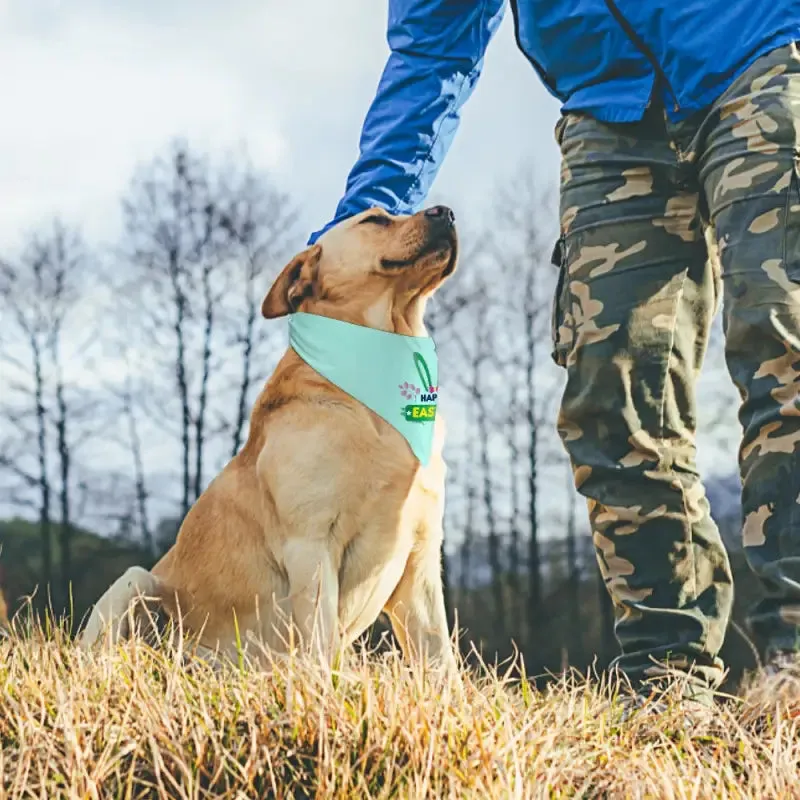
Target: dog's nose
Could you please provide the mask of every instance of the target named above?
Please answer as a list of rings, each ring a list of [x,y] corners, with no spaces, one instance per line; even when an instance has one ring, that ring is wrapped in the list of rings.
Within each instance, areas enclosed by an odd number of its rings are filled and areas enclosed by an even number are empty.
[[[438,218],[450,224],[454,224],[455,218],[454,212],[449,207],[441,205],[436,205],[424,211],[425,217]]]

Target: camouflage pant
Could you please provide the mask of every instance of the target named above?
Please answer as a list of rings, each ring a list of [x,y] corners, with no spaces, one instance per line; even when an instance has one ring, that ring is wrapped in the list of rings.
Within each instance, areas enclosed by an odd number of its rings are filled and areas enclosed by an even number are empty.
[[[561,203],[561,271],[554,312],[554,359],[567,369],[558,429],[572,461],[576,486],[587,499],[598,560],[615,606],[617,636],[623,652],[616,665],[637,682],[660,673],[659,664],[690,668],[713,685],[721,678],[720,651],[732,606],[732,579],[728,558],[708,505],[695,463],[695,386],[723,286],[727,367],[741,395],[744,543],[749,563],[763,583],[765,598],[751,615],[752,628],[769,650],[797,650],[800,625],[800,174],[800,51],[795,45],[773,51],[750,67],[711,108],[679,124],[668,123],[662,109],[652,105],[641,123],[603,124],[581,114],[568,114],[557,124],[556,137],[562,152]],[[721,267],[709,258],[704,233],[710,224],[717,240]]]

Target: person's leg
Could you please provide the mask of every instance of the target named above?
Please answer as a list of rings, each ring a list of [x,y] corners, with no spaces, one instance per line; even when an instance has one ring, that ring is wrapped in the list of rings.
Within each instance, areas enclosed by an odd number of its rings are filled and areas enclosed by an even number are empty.
[[[640,125],[606,125],[579,114],[566,117],[556,130],[562,153],[561,216],[563,250],[561,281],[554,313],[555,358],[568,372],[559,418],[559,431],[572,462],[576,487],[587,499],[599,564],[615,607],[615,631],[623,653],[615,663],[636,685],[664,674],[664,665],[693,671],[701,683],[717,684],[722,674],[720,651],[732,603],[732,582],[728,559],[708,506],[695,463],[695,383],[705,354],[718,285],[710,265],[698,211],[698,194],[682,187],[683,176],[658,112],[652,111]]]
[[[795,46],[776,50],[749,69],[716,104],[706,124],[700,165],[710,216],[719,237],[725,292],[724,318],[728,367],[742,398],[740,417],[743,429],[740,463],[743,486],[743,540],[749,563],[762,582],[766,597],[753,611],[750,622],[768,657],[778,652],[800,650],[800,388],[800,53]]]

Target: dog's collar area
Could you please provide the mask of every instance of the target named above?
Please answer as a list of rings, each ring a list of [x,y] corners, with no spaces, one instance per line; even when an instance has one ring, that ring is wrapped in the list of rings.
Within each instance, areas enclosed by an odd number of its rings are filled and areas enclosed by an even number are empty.
[[[385,420],[400,432],[419,461],[425,466],[430,459],[438,398],[438,359],[433,338],[398,334],[303,312],[297,312],[289,316],[289,344],[301,359],[322,376]]]
[[[397,336],[406,339],[425,341],[432,341],[431,336],[416,336],[412,334],[405,334],[392,331],[385,331],[356,323],[337,319],[307,312],[297,311],[293,311],[288,315],[290,334],[291,334],[293,320],[299,318],[311,317],[317,320],[325,320],[330,323],[334,323],[341,326],[350,326],[357,329],[369,331],[375,334],[381,334],[387,336]]]

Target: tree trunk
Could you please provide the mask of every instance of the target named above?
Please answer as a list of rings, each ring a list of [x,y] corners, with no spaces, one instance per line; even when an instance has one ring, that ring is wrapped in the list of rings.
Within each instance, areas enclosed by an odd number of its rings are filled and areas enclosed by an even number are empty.
[[[128,377],[123,398],[123,409],[128,422],[128,429],[134,468],[135,492],[140,531],[140,538],[151,558],[156,558],[156,548],[153,533],[149,523],[149,519],[147,507],[148,495],[139,434],[134,411],[132,393],[130,387],[130,378]]]
[[[515,383],[512,388],[512,394],[507,421],[510,464],[510,516],[508,556],[508,578],[510,594],[510,608],[511,620],[521,620],[522,595],[519,578],[520,548],[520,529],[521,515],[519,490],[517,478],[517,469],[520,458],[520,449],[517,442],[518,422],[517,416],[519,409],[517,398],[517,387]]]
[[[248,279],[248,299],[246,323],[242,344],[242,378],[239,388],[236,418],[234,425],[231,457],[235,456],[238,452],[242,442],[244,429],[247,419],[247,403],[251,380],[252,361],[255,321],[257,314],[257,307],[254,292],[253,280],[249,274]]]
[[[205,310],[205,325],[203,335],[202,370],[197,416],[195,422],[195,456],[194,497],[195,501],[200,495],[203,487],[203,459],[205,447],[205,419],[206,415],[210,374],[211,349],[214,318],[214,300],[212,296],[210,284],[211,268],[205,265],[202,279]]]
[[[489,436],[487,412],[482,391],[477,386],[474,396],[478,418],[478,434],[482,479],[483,499],[488,527],[488,541],[489,559],[492,576],[492,583],[497,639],[505,639],[506,619],[504,595],[504,575],[494,502],[490,460],[489,455]]]
[[[529,475],[528,479],[529,501],[528,513],[530,530],[528,544],[528,646],[533,647],[539,635],[542,604],[541,560],[538,537],[538,434],[536,414],[537,408],[536,375],[536,337],[535,326],[536,316],[533,303],[534,295],[534,272],[530,269],[526,284],[526,305],[525,322],[526,344],[525,353],[526,367],[525,371],[526,383],[526,420],[529,433],[528,450]]]
[[[58,413],[56,426],[57,436],[57,443],[60,465],[60,507],[61,519],[59,535],[60,581],[59,603],[64,610],[68,610],[70,605],[70,583],[72,575],[72,562],[71,553],[72,531],[70,508],[70,486],[71,456],[67,437],[68,417],[68,411],[64,393],[64,387],[59,364],[59,375],[56,387],[56,402]]]
[[[475,531],[474,532],[477,493],[472,483],[471,478],[468,474],[467,502],[464,535],[460,551],[459,599],[459,605],[468,616],[472,607],[471,588],[472,551]]]
[[[48,598],[53,575],[50,500],[51,493],[48,470],[47,423],[44,396],[43,356],[36,335],[31,335],[34,375],[35,409],[37,425],[37,433],[40,501],[39,516],[41,556],[41,583],[39,601],[40,608],[45,609],[48,604]]]
[[[190,471],[190,454],[191,446],[190,435],[191,417],[190,413],[188,379],[186,363],[186,347],[184,325],[186,317],[186,297],[180,283],[178,272],[178,253],[173,249],[170,253],[170,276],[172,284],[176,312],[173,327],[176,339],[176,376],[181,406],[181,432],[182,454],[182,485],[181,520],[185,517],[190,507],[191,476]]]

